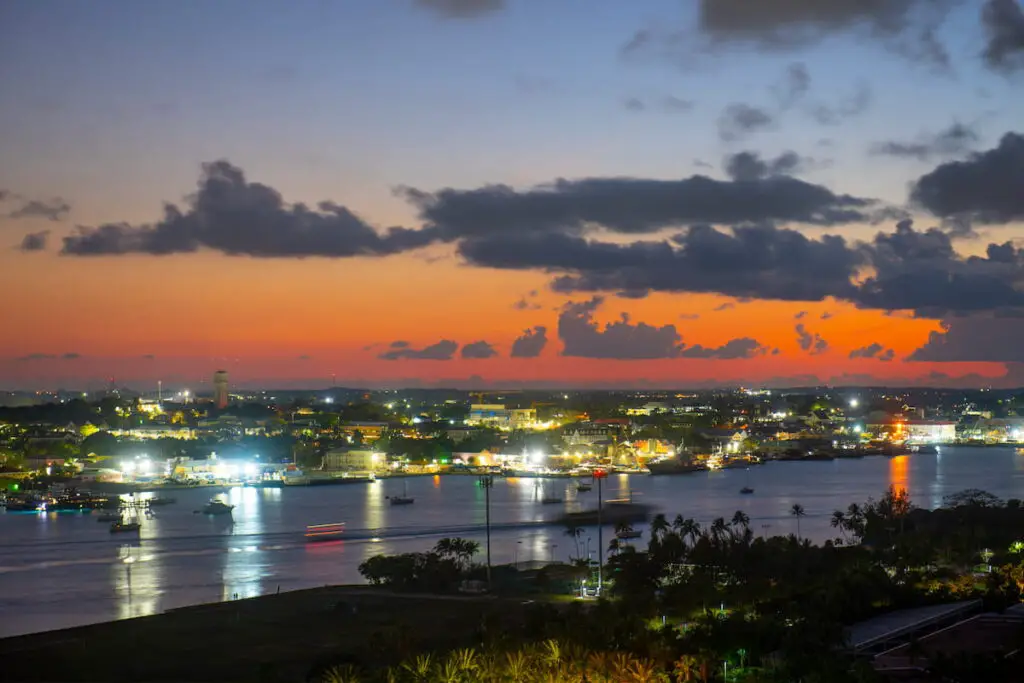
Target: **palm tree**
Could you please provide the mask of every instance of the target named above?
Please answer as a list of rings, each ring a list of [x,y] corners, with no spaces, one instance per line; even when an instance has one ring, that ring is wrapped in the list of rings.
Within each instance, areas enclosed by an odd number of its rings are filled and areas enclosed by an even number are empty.
[[[659,513],[652,519],[651,526],[651,535],[652,539],[661,537],[665,532],[669,530],[670,526],[666,517],[664,514]]]
[[[721,541],[726,534],[727,530],[727,523],[723,517],[719,517],[712,522],[711,529],[711,533],[713,538],[716,542]]]
[[[575,557],[580,557],[582,553],[580,547],[580,540],[583,533],[583,528],[572,523],[569,523],[566,527],[565,535],[572,537],[574,541],[575,551]]]
[[[744,529],[749,528],[750,519],[748,515],[742,511],[738,510],[734,513],[730,525],[743,527]]]
[[[795,503],[791,508],[790,513],[796,518],[797,528],[797,536],[798,540],[801,540],[800,520],[806,513],[804,508],[800,503]]]
[[[699,675],[701,670],[699,661],[695,656],[686,654],[680,657],[674,664],[674,669],[676,676],[676,680],[680,683],[690,683],[696,680]]]
[[[831,520],[831,527],[840,529],[844,542],[846,538],[847,520],[846,515],[840,510],[834,510]]]

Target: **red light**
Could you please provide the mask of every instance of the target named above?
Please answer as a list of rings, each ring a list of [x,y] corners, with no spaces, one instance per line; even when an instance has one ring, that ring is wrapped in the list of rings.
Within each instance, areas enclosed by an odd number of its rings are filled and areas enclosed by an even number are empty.
[[[607,471],[603,469],[595,469],[593,475],[595,479],[600,479],[607,478]]]

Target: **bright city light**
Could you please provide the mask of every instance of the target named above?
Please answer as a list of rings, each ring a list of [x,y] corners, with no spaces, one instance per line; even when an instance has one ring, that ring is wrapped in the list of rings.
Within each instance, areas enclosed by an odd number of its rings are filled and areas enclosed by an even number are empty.
[[[855,398],[849,400],[849,406],[852,408],[857,408],[859,405],[859,400]]]

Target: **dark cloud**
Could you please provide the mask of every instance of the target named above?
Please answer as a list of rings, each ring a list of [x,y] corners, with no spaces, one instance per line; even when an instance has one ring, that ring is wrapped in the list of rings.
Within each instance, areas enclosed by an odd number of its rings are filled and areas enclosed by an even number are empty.
[[[718,293],[734,297],[750,297],[812,302],[831,296],[848,299],[856,293],[850,280],[864,262],[865,254],[849,246],[841,236],[825,236],[815,241],[798,231],[767,226],[742,226],[727,232],[707,226],[696,226],[668,241],[635,242],[625,245],[561,235],[506,235],[467,241],[459,247],[465,259],[476,265],[514,269],[541,269],[572,274],[558,278],[552,285],[557,292],[641,290]]]
[[[809,352],[813,355],[818,355],[828,350],[828,342],[817,333],[813,333],[807,330],[801,322],[795,328],[798,338],[798,342],[801,349]]]
[[[502,10],[505,5],[505,0],[414,0],[415,4],[444,18],[453,19],[465,19],[474,18]]]
[[[810,89],[811,79],[809,72],[805,64],[801,63],[794,63],[787,68],[782,81],[773,88],[774,93],[781,109],[785,110],[790,108],[803,99]]]
[[[870,243],[861,247],[869,256],[875,273],[862,282],[853,300],[863,307],[887,310],[915,310],[920,316],[941,317],[951,312],[961,313],[1024,306],[1024,254],[1011,243],[989,244],[983,256],[961,257],[953,248],[951,236],[936,228],[916,232],[910,220],[900,222],[894,233],[878,233]]]
[[[600,297],[596,297],[588,301],[566,304],[559,317],[558,326],[559,337],[563,343],[562,355],[576,357],[625,360],[683,358],[718,359],[733,359],[748,358],[765,353],[766,349],[755,340],[747,338],[735,339],[717,348],[704,347],[700,345],[688,346],[682,343],[682,338],[674,325],[656,327],[643,323],[631,323],[628,314],[622,313],[618,321],[607,323],[602,329],[592,316],[604,300]]]
[[[827,320],[833,317],[833,313],[825,312],[820,315],[820,320]]]
[[[886,350],[885,346],[876,342],[866,346],[858,348],[850,352],[849,357],[851,359],[856,359],[860,358],[867,359],[873,359],[884,353]]]
[[[732,302],[727,302],[717,306],[713,309],[715,312],[719,312],[734,309],[736,306],[736,304]]]
[[[927,342],[910,354],[907,360],[933,362],[987,362],[1024,363],[1024,344],[1020,343],[1024,330],[1024,318],[998,317],[988,314],[949,318],[943,321],[943,331],[931,333]]]
[[[982,9],[982,22],[985,29],[987,42],[982,54],[985,62],[993,69],[1008,73],[1024,68],[1024,10],[1018,0],[987,0]]]
[[[196,252],[203,247],[227,254],[260,257],[342,257],[391,254],[427,245],[436,238],[429,230],[412,230],[395,226],[380,234],[345,207],[324,200],[313,210],[302,204],[287,205],[279,193],[271,187],[247,181],[242,170],[224,161],[203,164],[197,193],[189,198],[185,209],[169,204],[165,206],[163,219],[154,224],[134,226],[123,223],[108,224],[93,228],[79,227],[77,233],[64,239],[63,254],[83,256],[140,253],[159,255]]]
[[[464,345],[461,350],[461,356],[465,359],[487,359],[498,355],[496,349],[488,342],[481,340]]]
[[[749,151],[743,151],[726,157],[724,161],[725,172],[732,180],[744,182],[763,179],[774,176],[786,176],[798,173],[804,168],[808,160],[801,157],[794,152],[788,151],[773,159],[763,159],[757,152]]]
[[[26,200],[21,206],[9,213],[8,217],[13,219],[28,218],[41,218],[56,222],[62,220],[70,213],[71,207],[67,202],[59,198],[55,198],[47,200]]]
[[[23,238],[20,244],[19,249],[26,252],[37,251],[41,251],[46,250],[49,233],[49,231],[38,232],[26,234]]]
[[[751,358],[759,355],[763,355],[769,351],[757,341],[751,338],[736,338],[719,347],[712,348],[699,345],[690,346],[682,350],[680,357],[684,358],[730,360]]]
[[[744,43],[768,50],[789,50],[814,44],[836,34],[851,33],[863,39],[878,41],[907,58],[927,61],[944,67],[950,59],[944,47],[937,39],[936,32],[943,22],[950,7],[955,6],[959,0],[757,0],[699,0],[699,29],[713,44]]]
[[[837,125],[849,119],[860,115],[868,109],[873,99],[873,94],[869,85],[861,84],[852,96],[841,101],[835,105],[818,104],[812,107],[810,111],[812,118],[822,125]]]
[[[945,163],[918,179],[911,190],[911,200],[939,217],[966,216],[983,223],[1007,223],[1024,219],[1024,135],[1010,132],[1003,136],[997,147],[974,155],[965,160]]]
[[[311,356],[306,354],[302,354],[297,357],[297,360],[302,361],[306,361],[313,360]]]
[[[147,360],[155,360],[157,357],[153,354],[145,354],[141,356],[142,359]]]
[[[603,301],[599,296],[585,302],[567,304],[559,316],[558,323],[558,335],[563,344],[562,356],[610,359],[657,359],[678,357],[683,347],[681,337],[673,325],[666,325],[659,328],[643,323],[631,324],[627,314],[623,313],[618,321],[606,324],[603,330],[593,318],[593,314]]]
[[[534,358],[539,356],[547,344],[546,334],[547,330],[545,326],[535,326],[534,328],[525,330],[523,334],[514,341],[511,350],[510,356],[514,358]]]
[[[78,353],[70,352],[62,354],[61,359],[68,360],[73,360],[81,358],[81,355]]]
[[[543,233],[561,233],[579,235],[597,228],[628,234],[642,234],[695,223],[731,224],[766,221],[834,225],[868,221],[872,200],[836,194],[824,187],[784,175],[745,182],[721,181],[697,175],[678,180],[657,180],[634,178],[589,178],[577,180],[560,179],[549,184],[520,191],[504,185],[486,186],[471,190],[443,189],[432,194],[407,187],[399,191],[417,206],[427,226],[423,231],[449,240],[490,235],[512,239]]]
[[[955,123],[949,128],[938,133],[922,135],[917,141],[888,141],[877,144],[871,150],[873,154],[916,159],[920,161],[926,161],[959,156],[968,152],[979,142],[979,134],[972,128],[962,123]]]
[[[420,349],[411,348],[407,342],[393,342],[390,349],[380,354],[378,358],[385,360],[402,360],[402,359],[447,361],[452,359],[459,346],[456,342],[449,340],[443,340]]]
[[[808,311],[801,311],[794,315],[794,319],[799,320],[800,320],[804,318],[808,315]]]
[[[890,348],[886,350],[877,356],[878,360],[882,362],[891,362],[895,357],[895,350]]]
[[[719,116],[718,125],[719,136],[721,140],[729,142],[740,140],[753,133],[775,127],[775,117],[765,110],[751,105],[740,103],[735,103],[728,106]]]

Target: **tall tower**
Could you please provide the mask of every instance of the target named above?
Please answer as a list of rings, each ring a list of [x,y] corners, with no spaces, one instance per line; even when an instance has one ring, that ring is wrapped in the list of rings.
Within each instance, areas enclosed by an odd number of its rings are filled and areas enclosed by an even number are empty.
[[[218,409],[223,409],[227,407],[229,398],[228,389],[228,371],[220,370],[215,372],[213,377],[214,397],[214,403]]]

